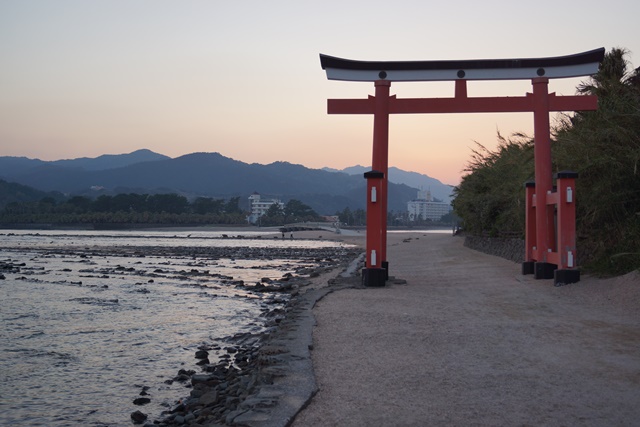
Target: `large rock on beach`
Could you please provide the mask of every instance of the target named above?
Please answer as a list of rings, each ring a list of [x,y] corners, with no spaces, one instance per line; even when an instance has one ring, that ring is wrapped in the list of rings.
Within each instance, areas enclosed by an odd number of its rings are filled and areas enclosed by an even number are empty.
[[[196,350],[195,357],[197,359],[207,359],[209,355],[209,352],[205,350],[198,350],[197,352]]]
[[[135,424],[140,424],[146,420],[147,419],[147,415],[138,410],[132,413],[131,414],[131,418]]]
[[[216,390],[212,390],[208,392],[199,397],[198,404],[203,405],[205,406],[214,404],[217,401],[218,397]]]
[[[134,399],[133,403],[136,405],[144,405],[151,402],[152,401],[148,398],[142,397],[143,398],[138,398]]]

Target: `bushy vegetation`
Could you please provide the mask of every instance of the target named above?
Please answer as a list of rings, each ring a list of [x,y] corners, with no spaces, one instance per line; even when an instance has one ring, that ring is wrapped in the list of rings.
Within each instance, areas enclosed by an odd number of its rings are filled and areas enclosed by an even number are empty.
[[[469,173],[464,176],[460,185],[454,189],[454,199],[452,203],[455,212],[464,222],[464,229],[473,234],[488,234],[494,236],[505,234],[524,233],[524,217],[525,213],[524,196],[524,183],[528,180],[532,180],[534,175],[533,150],[533,140],[523,135],[518,134],[507,140],[498,134],[499,144],[496,151],[491,151],[478,143],[465,170]]]
[[[598,110],[561,116],[553,131],[552,154],[554,171],[570,170],[578,172],[577,189],[577,218],[578,252],[581,264],[594,272],[604,274],[620,274],[640,268],[640,68],[632,70],[625,58],[626,52],[622,49],[613,49],[606,54],[597,74],[577,88],[577,93],[598,95]],[[510,138],[499,137],[500,142],[495,152],[480,146],[474,152],[461,183],[455,190],[454,210],[464,220],[464,228],[471,233],[497,235],[506,232],[524,233],[524,182],[534,178],[533,153],[533,140],[523,135],[515,135]]]

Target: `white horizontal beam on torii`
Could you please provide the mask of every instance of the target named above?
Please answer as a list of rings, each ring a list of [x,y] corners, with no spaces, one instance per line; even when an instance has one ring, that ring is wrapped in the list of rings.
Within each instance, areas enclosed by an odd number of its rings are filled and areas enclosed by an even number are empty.
[[[543,77],[551,79],[577,77],[595,74],[604,55],[604,48],[564,56],[540,58],[452,60],[420,61],[363,61],[346,59],[320,54],[321,66],[326,72],[328,80],[359,81],[374,82],[378,80],[399,81],[451,81],[460,79],[469,80],[519,80]]]

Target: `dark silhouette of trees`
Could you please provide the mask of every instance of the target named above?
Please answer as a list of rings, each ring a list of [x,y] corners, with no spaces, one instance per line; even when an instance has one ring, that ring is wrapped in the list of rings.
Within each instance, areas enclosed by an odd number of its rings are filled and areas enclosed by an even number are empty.
[[[224,204],[224,200],[220,199],[207,198],[203,197],[199,197],[194,200],[191,206],[193,213],[204,215],[205,214],[213,214],[217,215],[223,212]]]
[[[265,213],[259,219],[259,224],[262,226],[274,226],[300,222],[313,221],[317,221],[321,218],[312,208],[298,200],[292,199],[285,204],[284,208],[276,203],[272,204]]]
[[[174,194],[122,194],[112,195],[102,195],[94,200],[81,196],[74,196],[63,202],[58,202],[49,196],[37,202],[10,202],[0,214],[0,223],[9,224],[27,223],[82,224],[213,224],[244,224],[246,215],[239,207],[239,196],[226,201],[209,198],[197,198],[191,205],[185,196]]]
[[[285,224],[285,214],[284,209],[277,203],[273,203],[267,210],[259,219],[259,226],[276,226]]]
[[[338,217],[340,222],[349,226],[362,226],[366,225],[366,211],[363,209],[357,209],[353,211],[347,206],[343,211],[335,213]]]
[[[290,199],[286,204],[284,208],[285,223],[292,223],[308,221],[317,221],[319,218],[319,216],[312,208],[298,200],[294,199]]]
[[[238,214],[242,213],[242,209],[240,207],[239,200],[240,202],[240,197],[231,197],[227,202],[224,207],[224,212],[228,214]]]

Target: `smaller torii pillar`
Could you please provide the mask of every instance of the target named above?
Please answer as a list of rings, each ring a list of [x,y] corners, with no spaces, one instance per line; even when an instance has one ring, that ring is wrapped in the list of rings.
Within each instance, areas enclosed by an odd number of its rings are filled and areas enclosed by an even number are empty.
[[[559,96],[548,92],[548,79],[586,76],[596,73],[604,55],[604,47],[590,51],[567,56],[547,58],[433,61],[357,61],[320,55],[321,64],[330,80],[375,82],[375,95],[364,99],[329,99],[328,114],[373,114],[374,120],[372,171],[367,174],[367,265],[363,272],[363,281],[366,286],[382,286],[380,268],[388,278],[389,267],[386,255],[388,166],[388,144],[389,114],[446,113],[532,112],[534,116],[534,129],[535,183],[527,187],[526,230],[526,251],[522,274],[534,273],[536,279],[553,279],[558,283],[571,283],[579,280],[579,273],[575,265],[575,221],[574,174],[570,172],[558,177],[558,186],[564,193],[553,192],[549,113],[553,111],[573,111],[596,110],[598,99],[594,96]],[[467,80],[512,80],[528,79],[532,82],[533,92],[521,97],[467,97]],[[392,81],[406,82],[425,81],[455,81],[455,92],[453,98],[416,98],[400,99],[389,95]],[[561,217],[556,231],[555,210]]]

